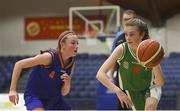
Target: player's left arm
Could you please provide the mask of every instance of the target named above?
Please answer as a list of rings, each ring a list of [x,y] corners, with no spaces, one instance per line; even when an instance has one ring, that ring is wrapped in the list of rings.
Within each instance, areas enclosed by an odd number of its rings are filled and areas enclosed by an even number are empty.
[[[163,72],[161,68],[160,64],[154,67],[153,68],[153,73],[155,77],[155,81],[154,81],[156,85],[163,87],[162,86],[164,85],[165,81]]]
[[[62,81],[64,81],[64,83],[61,90],[61,94],[64,96],[65,96],[70,92],[71,82],[71,78],[74,72],[75,66],[75,64],[73,64],[70,75],[69,75],[66,73],[64,73],[61,77]]]

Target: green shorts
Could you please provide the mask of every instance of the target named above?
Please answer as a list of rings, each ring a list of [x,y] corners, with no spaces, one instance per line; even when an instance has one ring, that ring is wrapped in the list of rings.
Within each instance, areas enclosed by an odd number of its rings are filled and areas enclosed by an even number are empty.
[[[132,109],[135,110],[144,110],[145,106],[145,102],[148,97],[153,97],[157,99],[159,102],[161,95],[161,89],[162,91],[161,87],[160,87],[156,85],[152,85],[151,87],[145,90],[141,91],[130,91],[126,90],[126,92],[128,96],[132,101],[134,105]]]

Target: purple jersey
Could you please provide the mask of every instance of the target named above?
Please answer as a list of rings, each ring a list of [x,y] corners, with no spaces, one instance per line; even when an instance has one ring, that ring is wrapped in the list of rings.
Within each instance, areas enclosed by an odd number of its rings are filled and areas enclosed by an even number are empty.
[[[61,79],[61,75],[65,73],[65,72],[69,75],[71,74],[71,70],[74,63],[74,59],[73,58],[71,59],[69,64],[65,67],[61,56],[58,56],[58,54],[56,50],[50,50],[49,52],[52,56],[52,63],[48,66],[43,66],[39,65],[34,67],[33,68],[32,72],[27,82],[24,94],[25,101],[27,105],[30,100],[26,100],[29,96],[33,96],[40,99],[39,100],[42,102],[44,108],[47,109],[66,109],[67,106],[66,106],[61,94],[61,90],[63,83],[63,82]],[[59,108],[54,108],[58,106],[58,104],[60,105]]]

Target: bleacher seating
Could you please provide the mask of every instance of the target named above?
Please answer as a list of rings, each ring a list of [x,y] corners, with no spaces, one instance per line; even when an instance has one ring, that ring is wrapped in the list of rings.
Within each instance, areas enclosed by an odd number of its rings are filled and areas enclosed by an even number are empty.
[[[65,98],[68,103],[70,103],[73,109],[87,109],[92,110],[96,109],[96,95],[97,97],[96,91],[98,86],[98,82],[95,77],[97,72],[99,68],[109,55],[101,55],[91,54],[93,55],[87,54],[80,54],[76,57],[77,63],[76,61],[76,66],[74,74],[72,78],[72,85],[70,94]],[[159,104],[158,109],[163,110],[171,110],[176,109],[176,102],[177,94],[180,93],[180,58],[179,53],[174,53],[176,54],[172,54],[168,57],[165,57],[161,63],[162,69],[165,75],[165,84],[163,88],[162,97]],[[11,76],[15,62],[21,59],[28,57],[29,56],[13,56],[5,57],[1,56],[0,59],[0,92],[2,92],[8,87],[10,82]],[[25,73],[29,70],[22,70],[25,71],[21,73]]]
[[[12,74],[15,63],[15,62],[24,58],[28,57],[30,56],[0,56],[0,93],[4,91],[8,86],[9,88],[9,86],[11,79]],[[26,68],[28,69],[23,69],[21,75],[20,75],[21,77],[24,72],[27,72],[31,69]]]
[[[71,105],[73,109],[88,109],[92,110],[96,108],[96,89],[98,85],[98,83],[95,77],[99,68],[101,65],[105,60],[108,56],[106,55],[93,55],[85,54],[81,54],[76,57],[77,61],[76,62],[76,66],[74,74],[72,80],[72,89],[70,93],[66,98],[67,102],[69,102]]]

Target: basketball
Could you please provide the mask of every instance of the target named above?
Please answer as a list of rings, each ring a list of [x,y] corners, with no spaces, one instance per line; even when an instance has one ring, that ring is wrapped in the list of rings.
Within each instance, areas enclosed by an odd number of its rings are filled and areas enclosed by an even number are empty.
[[[151,68],[159,64],[163,58],[164,54],[164,50],[160,43],[158,41],[150,39],[148,39],[143,41],[138,45],[138,46],[136,54],[138,60],[140,64],[146,67]]]

